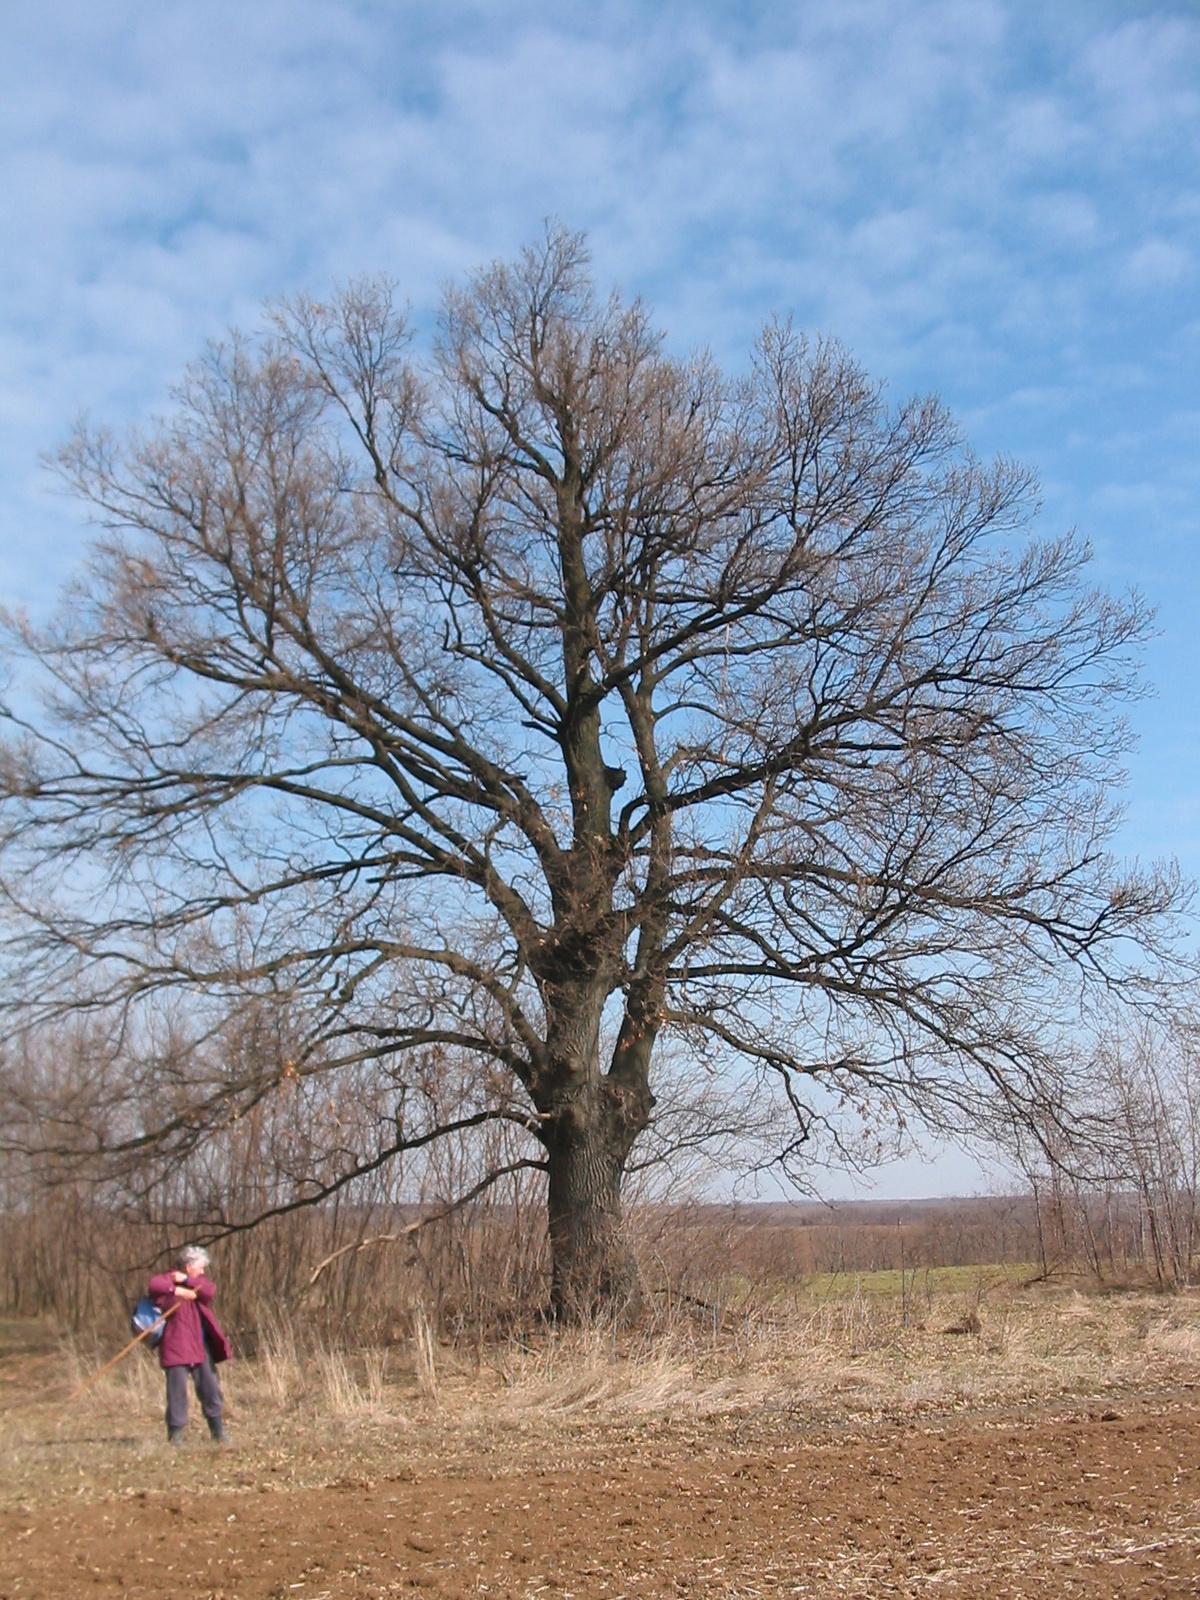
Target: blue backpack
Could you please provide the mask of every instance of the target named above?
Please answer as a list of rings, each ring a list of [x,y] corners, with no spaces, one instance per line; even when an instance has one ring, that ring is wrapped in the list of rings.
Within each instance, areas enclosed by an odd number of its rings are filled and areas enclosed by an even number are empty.
[[[138,1303],[131,1316],[131,1329],[136,1336],[146,1335],[145,1342],[151,1346],[158,1346],[163,1336],[165,1318],[151,1299],[144,1297]]]

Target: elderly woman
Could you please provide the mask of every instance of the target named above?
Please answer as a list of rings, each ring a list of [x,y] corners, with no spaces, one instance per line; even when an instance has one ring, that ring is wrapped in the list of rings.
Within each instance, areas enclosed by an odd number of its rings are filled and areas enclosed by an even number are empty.
[[[148,1286],[148,1295],[162,1312],[175,1308],[164,1324],[159,1349],[160,1361],[166,1375],[166,1418],[168,1441],[179,1445],[188,1419],[188,1382],[193,1383],[212,1438],[221,1442],[225,1437],[222,1422],[223,1400],[216,1365],[230,1358],[231,1345],[210,1311],[216,1289],[206,1275],[210,1260],[204,1250],[190,1246],[180,1253],[178,1269],[153,1277]]]

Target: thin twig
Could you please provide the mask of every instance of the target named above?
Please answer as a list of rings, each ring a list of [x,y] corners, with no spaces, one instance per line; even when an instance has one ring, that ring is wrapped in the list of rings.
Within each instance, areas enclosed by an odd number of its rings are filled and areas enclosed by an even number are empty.
[[[426,1226],[445,1218],[476,1198],[502,1177],[524,1170],[545,1170],[545,1161],[526,1158],[506,1165],[491,1173],[468,1191],[438,1210],[420,1218],[401,1229],[345,1245],[324,1258],[314,1270],[302,1293],[307,1293],[316,1283],[326,1269],[342,1257],[380,1243],[395,1242],[411,1236]]]

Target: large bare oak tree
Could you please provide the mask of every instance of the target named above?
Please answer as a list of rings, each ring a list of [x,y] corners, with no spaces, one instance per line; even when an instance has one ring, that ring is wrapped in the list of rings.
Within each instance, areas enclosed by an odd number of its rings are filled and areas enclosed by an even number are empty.
[[[387,284],[361,283],[328,303],[285,302],[265,335],[210,350],[186,376],[167,421],[125,441],[82,429],[61,463],[106,530],[54,626],[22,631],[48,687],[42,711],[10,716],[4,807],[14,1029],[71,1006],[119,1016],[143,1076],[106,1087],[104,1139],[125,1152],[189,1149],[288,1083],[369,1067],[397,1086],[390,1141],[341,1149],[320,1182],[296,1176],[301,1200],[444,1130],[501,1118],[527,1131],[547,1172],[555,1304],[566,1313],[631,1292],[620,1192],[632,1150],[654,1115],[656,1054],[670,1038],[712,1066],[748,1061],[804,1110],[804,1083],[945,1120],[998,1096],[1016,1108],[1054,1099],[1053,1027],[1072,982],[1122,983],[1142,964],[1178,891],[1170,874],[1121,872],[1106,851],[1124,730],[1114,706],[1131,688],[1143,611],[1088,587],[1080,542],[1029,536],[1035,490],[1019,467],[977,462],[936,400],[893,405],[837,347],[769,326],[742,377],[670,353],[642,305],[596,295],[580,238],[552,230],[539,246],[447,293],[437,342],[420,358]],[[430,1127],[412,1119],[412,1085],[449,1051],[465,1087],[459,1112]],[[238,1016],[258,1042],[188,1075],[178,1037]]]

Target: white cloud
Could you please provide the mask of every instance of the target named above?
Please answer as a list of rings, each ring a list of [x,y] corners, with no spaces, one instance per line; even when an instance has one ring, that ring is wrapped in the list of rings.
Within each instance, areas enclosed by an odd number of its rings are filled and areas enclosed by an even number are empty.
[[[1058,190],[1031,195],[1024,209],[1024,216],[1032,236],[1039,237],[1050,247],[1059,247],[1076,250],[1096,246],[1102,242],[1103,229],[1097,204],[1088,196],[1067,190]]]
[[[1094,92],[1104,125],[1117,140],[1126,156],[1163,144],[1173,150],[1181,125],[1194,123],[1200,110],[1200,34],[1195,16],[1158,14],[1132,20],[1109,30],[1099,30],[1084,48],[1081,65]]]
[[[1197,194],[1195,66],[1200,26],[1182,17],[1064,27],[1018,0],[781,0],[738,14],[723,5],[622,0],[509,6],[305,0],[215,0],[211,3],[45,0],[0,25],[0,411],[12,421],[0,445],[0,585],[39,593],[54,572],[23,532],[61,518],[30,496],[30,461],[59,438],[80,403],[115,418],[151,410],[197,345],[280,290],[382,267],[398,274],[421,311],[445,278],[530,236],[548,212],[590,229],[601,274],[648,293],[679,343],[707,341],[735,360],[761,316],[778,307],[841,335],[896,386],[942,387],[1002,429],[1003,394],[1105,367],[1135,330],[1110,305],[1187,270],[1199,218],[1180,201],[1183,172]],[[1087,346],[1098,337],[1113,344],[1107,358]]]
[[[1190,274],[1194,263],[1191,252],[1177,242],[1153,236],[1133,250],[1123,265],[1122,276],[1125,282],[1135,290],[1146,290],[1174,284]]]

